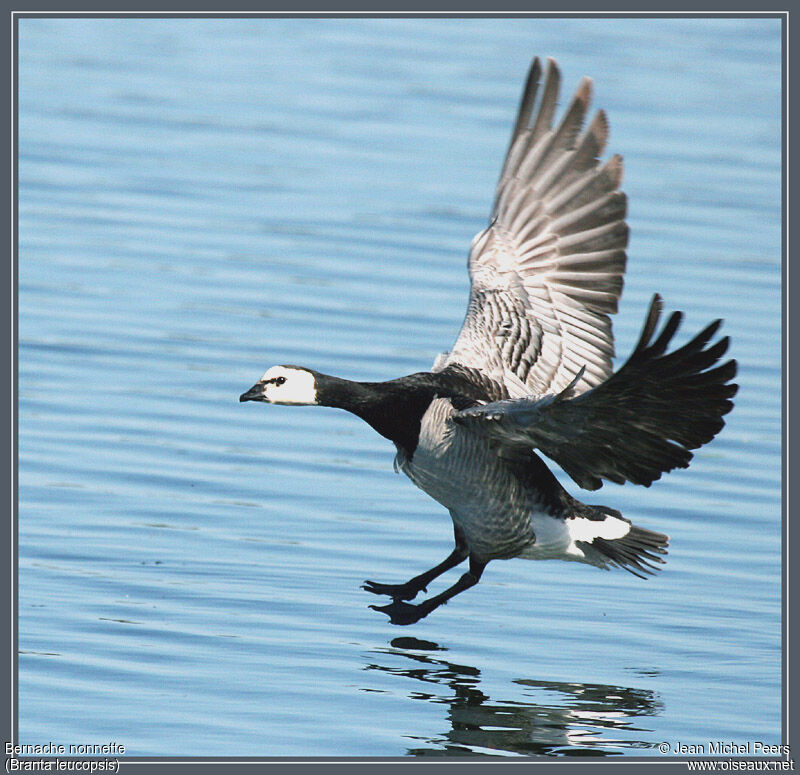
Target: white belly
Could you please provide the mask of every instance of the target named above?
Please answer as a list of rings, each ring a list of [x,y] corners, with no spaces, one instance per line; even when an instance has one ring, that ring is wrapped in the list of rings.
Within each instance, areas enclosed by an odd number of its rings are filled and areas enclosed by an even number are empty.
[[[610,541],[622,538],[630,531],[631,523],[610,514],[603,520],[591,520],[580,516],[556,517],[540,512],[534,511],[531,516],[532,527],[537,540],[525,548],[520,556],[526,559],[551,559],[574,560],[602,567],[608,567],[607,558],[592,547],[593,540],[600,538]]]

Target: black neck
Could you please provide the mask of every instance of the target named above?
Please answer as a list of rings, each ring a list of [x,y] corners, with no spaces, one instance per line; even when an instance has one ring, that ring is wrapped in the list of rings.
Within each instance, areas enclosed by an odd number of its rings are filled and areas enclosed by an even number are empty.
[[[379,434],[394,442],[411,459],[417,446],[420,431],[421,419],[434,397],[449,397],[463,402],[463,393],[438,374],[420,373],[384,382],[360,382],[347,380],[315,372],[318,404],[344,409],[367,421]]]

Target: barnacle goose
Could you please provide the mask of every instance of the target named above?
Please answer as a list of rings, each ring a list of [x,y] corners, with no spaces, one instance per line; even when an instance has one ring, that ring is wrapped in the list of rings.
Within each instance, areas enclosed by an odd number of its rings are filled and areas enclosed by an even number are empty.
[[[606,481],[649,485],[671,469],[688,467],[693,450],[710,441],[721,430],[737,389],[735,360],[718,364],[729,346],[727,336],[708,346],[722,322],[713,322],[682,347],[666,352],[683,315],[674,311],[657,335],[662,302],[657,294],[651,302],[640,340],[620,370],[612,371],[614,349],[610,315],[616,312],[623,285],[628,235],[625,194],[619,190],[623,162],[617,154],[601,165],[609,125],[602,109],[581,134],[593,82],[584,77],[558,126],[552,126],[561,78],[556,62],[549,59],[540,96],[541,64],[536,57],[530,69],[498,186],[490,225],[474,238],[469,257],[471,288],[464,324],[451,350],[438,356],[431,370],[384,382],[354,382],[296,366],[272,366],[239,400],[336,407],[355,413],[397,446],[396,467],[449,510],[454,525],[455,549],[440,564],[400,585],[365,582],[364,590],[393,598],[388,605],[370,607],[386,613],[394,624],[412,624],[477,582],[490,559],[511,558],[575,560],[601,567],[618,566],[644,578],[664,562],[668,536],[634,525],[616,509],[579,502],[566,491],[533,449],[537,449],[560,466],[582,489],[596,490]],[[433,579],[468,558],[469,568],[453,586],[417,604],[410,603]]]

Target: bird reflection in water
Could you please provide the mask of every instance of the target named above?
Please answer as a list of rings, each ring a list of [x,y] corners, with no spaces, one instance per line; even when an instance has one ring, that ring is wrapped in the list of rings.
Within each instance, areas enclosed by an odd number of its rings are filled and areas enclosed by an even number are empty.
[[[642,754],[657,744],[649,728],[637,726],[637,720],[658,715],[664,707],[657,694],[649,690],[608,685],[524,679],[513,681],[523,700],[494,701],[480,688],[481,674],[477,668],[448,662],[442,655],[447,650],[435,643],[410,637],[399,637],[391,641],[390,648],[377,649],[369,654],[404,658],[407,663],[390,665],[386,659],[368,664],[365,668],[419,681],[423,685],[408,693],[410,698],[449,706],[447,713],[451,728],[443,736],[419,738],[420,745],[409,749],[407,754],[415,756],[538,755],[563,756],[597,756],[620,755],[627,751]],[[436,690],[437,685],[447,687],[451,693],[446,695]]]

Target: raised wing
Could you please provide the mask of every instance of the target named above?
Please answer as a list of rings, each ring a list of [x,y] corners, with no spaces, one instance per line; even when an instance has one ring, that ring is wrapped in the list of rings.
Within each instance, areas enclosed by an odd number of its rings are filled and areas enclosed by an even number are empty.
[[[652,341],[660,314],[662,300],[655,295],[640,340],[627,362],[603,384],[574,398],[568,398],[569,390],[545,397],[504,400],[461,411],[454,416],[454,420],[507,447],[536,447],[561,466],[581,487],[592,490],[600,488],[603,479],[619,483],[627,481],[648,486],[667,471],[688,466],[693,450],[710,441],[724,426],[723,416],[731,410],[738,386],[730,383],[738,370],[735,359],[716,365],[728,348],[727,336],[705,349],[722,322],[716,320],[678,350],[665,353],[683,315],[673,312],[657,339]]]
[[[626,197],[618,188],[622,174],[621,157],[615,156],[600,167],[598,159],[604,148],[609,128],[603,111],[598,112],[585,133],[580,134],[591,93],[591,80],[584,78],[558,127],[551,126],[559,91],[560,73],[554,61],[549,60],[542,96],[537,105],[541,66],[537,57],[531,67],[498,186],[491,225],[474,239],[469,259],[471,290],[465,321],[452,350],[436,359],[434,371],[455,363],[476,369],[505,387],[511,396],[538,395],[562,391],[585,365],[585,371],[574,387],[577,394],[603,382],[612,372],[613,340],[609,315],[617,310],[625,267],[628,230],[625,223]]]

